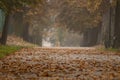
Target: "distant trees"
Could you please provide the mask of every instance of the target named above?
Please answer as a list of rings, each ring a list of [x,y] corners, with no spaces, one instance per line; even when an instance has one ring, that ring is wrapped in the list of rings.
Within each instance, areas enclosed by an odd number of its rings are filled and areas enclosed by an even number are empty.
[[[23,7],[29,7],[33,5],[35,5],[41,2],[41,0],[0,0],[0,8],[6,13],[4,27],[3,28],[1,40],[1,42],[0,40],[1,44],[5,45],[6,43],[8,31],[9,21],[10,17],[12,13],[18,11],[22,11]]]
[[[11,14],[17,12],[21,12],[20,14],[24,19],[23,27],[24,29],[22,37],[26,40],[29,38],[28,42],[29,41],[33,42],[32,39],[38,39],[35,41],[41,42],[42,38],[42,32],[40,32],[40,30],[43,31],[46,26],[62,27],[60,26],[67,28],[72,31],[81,34],[83,34],[83,40],[85,44],[82,45],[88,46],[92,46],[98,43],[103,44],[104,44],[106,48],[111,48],[109,47],[115,48],[119,48],[120,46],[120,31],[119,33],[120,27],[120,22],[119,24],[120,18],[120,0],[48,0],[8,0],[0,0],[0,8],[6,13],[5,22],[3,29],[2,37],[1,40],[1,44],[5,44],[6,43],[7,35],[8,28]],[[34,36],[35,35],[30,35],[29,31],[31,28],[34,33],[34,34],[40,36],[39,39],[32,36]],[[42,1],[45,5],[43,6],[39,5]],[[21,14],[25,14],[24,16]]]
[[[56,17],[55,22],[60,25],[56,25],[59,26],[63,26],[63,25],[68,28],[73,31],[81,34],[82,33],[84,34],[84,38],[85,39],[87,39],[87,42],[84,40],[84,43],[86,43],[86,46],[88,45],[87,43],[88,42],[90,42],[89,45],[91,44],[92,47],[92,45],[97,43],[97,39],[98,38],[93,38],[95,39],[96,39],[95,42],[92,37],[91,39],[91,36],[96,35],[94,36],[98,37],[98,31],[94,31],[99,29],[99,24],[100,26],[102,16],[101,15],[100,11],[96,11],[96,13],[94,9],[92,12],[92,9],[87,6],[92,6],[85,0],[66,0],[62,1],[58,0],[54,0],[50,3],[53,5],[51,5],[53,10],[60,13],[56,13],[58,14]],[[93,31],[97,32],[93,34],[94,33],[90,33]],[[87,35],[88,37],[89,38],[85,38]],[[95,28],[97,27],[98,29]],[[58,3],[60,4],[57,4]]]
[[[92,8],[87,10],[89,10],[95,12],[93,13],[99,12],[101,13],[102,19],[101,18],[102,25],[101,36],[103,36],[102,40],[106,48],[120,48],[120,42],[119,44],[120,40],[120,31],[119,33],[120,29],[120,22],[119,24],[120,16],[120,0],[97,0],[91,1],[93,0],[88,0],[90,6],[91,5],[91,7],[89,6],[88,8]],[[94,7],[93,3],[94,1],[96,5]],[[94,9],[95,8],[97,9]]]
[[[119,24],[120,14],[119,8],[120,6],[120,0],[66,0],[62,1],[58,0],[54,0],[50,3],[53,3],[52,8],[53,9],[59,12],[59,14],[57,16],[55,21],[61,25],[65,25],[71,30],[76,31],[74,32],[79,32],[84,34],[84,43],[91,42],[88,44],[84,44],[87,46],[99,43],[101,44],[101,43],[105,45],[106,48],[111,48],[109,47],[118,48],[120,47],[119,41],[120,43],[120,37],[119,39],[120,34],[119,32],[120,22]],[[108,13],[108,15],[105,14]],[[106,17],[108,16],[109,18]],[[94,35],[94,39],[93,37]],[[58,3],[60,4],[57,4]]]
[[[46,9],[45,11],[46,8],[44,4],[44,3],[41,5],[39,5],[35,8],[30,8],[30,10],[27,10],[24,16],[24,27],[22,35],[23,40],[27,41],[34,44],[39,44],[37,45],[42,46],[42,34],[43,36],[42,32],[45,27],[46,27],[47,23],[45,16],[46,16]]]

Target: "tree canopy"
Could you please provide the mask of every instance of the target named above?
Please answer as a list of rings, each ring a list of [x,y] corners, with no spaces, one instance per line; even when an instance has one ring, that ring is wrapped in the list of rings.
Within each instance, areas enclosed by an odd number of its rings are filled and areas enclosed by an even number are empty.
[[[100,25],[100,24],[102,20],[102,16],[104,13],[104,12],[108,10],[111,5],[113,5],[111,6],[115,5],[116,0],[66,0],[62,1],[58,0],[51,0],[53,1],[52,4],[53,7],[51,8],[55,8],[53,9],[57,11],[55,12],[59,12],[56,18],[56,22],[60,24],[65,25],[70,29],[74,30],[75,31],[79,31],[79,32],[83,31],[83,29],[95,27],[99,25]]]
[[[15,11],[16,9],[16,11],[22,8],[23,7],[27,7],[31,5],[33,5],[33,6],[37,4],[35,3],[39,3],[43,0],[0,0],[0,8],[6,12],[7,13],[13,11]]]

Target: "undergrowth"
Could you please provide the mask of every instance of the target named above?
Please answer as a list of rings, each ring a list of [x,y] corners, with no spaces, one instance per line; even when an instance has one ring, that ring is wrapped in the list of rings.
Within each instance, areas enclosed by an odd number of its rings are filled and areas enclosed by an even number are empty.
[[[0,45],[0,58],[2,58],[6,56],[19,50],[23,48],[20,46],[6,46]]]

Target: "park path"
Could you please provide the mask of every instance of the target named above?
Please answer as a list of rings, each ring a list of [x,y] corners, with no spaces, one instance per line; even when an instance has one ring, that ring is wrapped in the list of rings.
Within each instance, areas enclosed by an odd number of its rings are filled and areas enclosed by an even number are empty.
[[[25,48],[0,60],[0,80],[120,80],[120,56],[119,52],[107,52],[98,50],[94,48],[41,48],[37,47],[35,48]]]

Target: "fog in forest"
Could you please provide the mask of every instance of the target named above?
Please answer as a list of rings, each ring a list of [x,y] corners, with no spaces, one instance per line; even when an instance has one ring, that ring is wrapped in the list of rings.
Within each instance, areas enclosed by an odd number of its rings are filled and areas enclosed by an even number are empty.
[[[113,37],[112,32],[114,32],[112,28],[114,28],[112,26],[114,23],[114,19],[113,21],[114,16],[111,15],[115,14],[114,8],[109,7],[103,11],[102,10],[101,12],[102,8],[98,6],[98,8],[93,9],[93,8],[88,6],[86,9],[87,2],[86,0],[84,1],[80,1],[78,4],[77,0],[73,1],[63,0],[45,0],[45,2],[44,3],[39,5],[35,8],[33,8],[23,7],[23,11],[19,12],[21,11],[15,12],[10,14],[9,23],[9,35],[15,35],[28,42],[34,44],[45,47],[90,47],[98,45],[103,45],[105,40],[109,40],[112,41],[110,37],[111,37]],[[1,23],[0,26],[4,25],[5,14],[1,9],[0,11],[0,15],[1,15],[0,19]],[[2,34],[2,27],[0,27],[1,32]],[[109,13],[110,11],[111,10],[114,12]],[[111,23],[111,27],[109,28],[110,23]],[[111,31],[108,31],[108,27],[109,29]],[[109,41],[105,42],[108,43],[109,43]],[[103,5],[103,3],[100,4]],[[108,36],[110,36],[109,37],[105,37]]]

